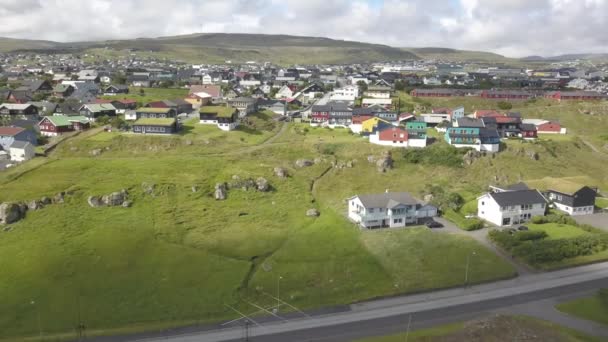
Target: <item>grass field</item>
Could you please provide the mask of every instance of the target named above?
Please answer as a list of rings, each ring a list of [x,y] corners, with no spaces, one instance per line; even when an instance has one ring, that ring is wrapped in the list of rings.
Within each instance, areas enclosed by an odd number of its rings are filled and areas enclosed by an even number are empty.
[[[176,99],[184,99],[188,94],[188,89],[178,88],[151,88],[129,87],[129,94],[121,94],[113,96],[103,96],[102,99],[117,100],[127,99],[136,101],[140,104],[143,105],[151,102]],[[143,95],[141,92],[143,90]]]
[[[608,208],[608,198],[603,198],[599,197],[597,198],[596,199],[596,206],[603,209]]]
[[[559,311],[581,318],[597,322],[603,324],[608,325],[608,294],[605,290],[601,290],[605,293],[599,293],[591,297],[583,298],[558,304],[556,307]]]
[[[548,235],[548,239],[562,239],[571,238],[591,233],[589,233],[577,227],[569,225],[553,223],[535,224],[530,223],[525,225],[531,230],[534,231],[545,231]]]
[[[575,342],[599,342],[600,338],[595,338],[574,330],[552,323],[534,318],[522,316],[494,316],[469,322],[449,324],[427,329],[413,331],[390,336],[368,338],[355,341],[359,342],[398,342],[409,341],[416,342],[455,341],[488,342],[517,341],[521,340],[536,341]]]
[[[0,284],[0,338],[15,340],[17,336],[36,335],[38,314],[45,335],[71,332],[76,323],[79,311],[91,334],[209,322],[235,317],[225,303],[248,313],[257,311],[241,299],[269,306],[274,302],[263,293],[275,293],[280,276],[281,297],[299,307],[306,308],[345,303],[394,294],[458,285],[463,281],[463,263],[446,264],[443,260],[462,260],[471,249],[485,256],[474,263],[470,279],[474,282],[511,276],[513,269],[474,241],[451,235],[433,235],[426,229],[363,233],[345,219],[345,198],[358,194],[405,190],[419,196],[429,183],[466,194],[479,194],[498,177],[502,184],[528,178],[587,176],[601,187],[608,185],[604,161],[596,158],[594,153],[572,141],[511,145],[500,155],[478,159],[471,166],[455,167],[406,163],[399,150],[393,150],[395,169],[381,174],[366,158],[388,150],[347,132],[289,124],[284,130],[266,113],[260,113],[240,130],[228,133],[190,121],[182,135],[167,137],[112,133],[84,134],[61,144],[48,158],[39,158],[0,174],[0,201],[30,200],[68,190],[72,193],[65,202],[31,213],[8,232],[0,231],[0,279],[8,279]],[[227,201],[214,201],[213,190],[215,183],[230,181],[234,176],[269,179],[272,192],[229,190]],[[90,208],[86,202],[88,196],[105,194],[127,188],[133,203],[133,208]],[[299,158],[320,159],[316,165],[298,169],[293,164]],[[291,177],[284,179],[274,176],[273,167],[286,167]],[[539,151],[540,161],[529,161],[521,149]],[[353,161],[354,168],[331,168],[331,163]],[[317,208],[322,216],[310,219],[304,215],[309,208]],[[154,196],[145,193],[141,183],[155,184]],[[99,157],[90,154],[94,148],[103,150]]]

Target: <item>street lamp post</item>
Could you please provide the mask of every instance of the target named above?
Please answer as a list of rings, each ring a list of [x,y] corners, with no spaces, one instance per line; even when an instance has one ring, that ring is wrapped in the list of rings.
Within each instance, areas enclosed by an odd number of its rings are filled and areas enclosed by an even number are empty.
[[[469,272],[470,258],[473,254],[474,257],[476,254],[476,253],[474,250],[472,253],[468,254],[467,255],[465,270],[465,277],[464,286],[466,287],[468,284],[468,276]]]
[[[30,304],[34,306],[37,312],[37,321],[38,325],[39,335],[40,340],[42,340],[42,335],[41,320],[40,311],[34,300],[31,300]]]
[[[280,282],[282,278],[282,276],[278,276],[277,281],[277,312],[279,311],[280,305]]]

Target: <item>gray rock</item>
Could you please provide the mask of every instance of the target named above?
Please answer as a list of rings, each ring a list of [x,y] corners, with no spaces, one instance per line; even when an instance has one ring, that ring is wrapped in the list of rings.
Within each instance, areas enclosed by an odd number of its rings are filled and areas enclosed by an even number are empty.
[[[226,198],[226,185],[223,183],[217,183],[215,187],[214,198],[217,200],[225,200]]]
[[[40,201],[42,205],[48,205],[52,204],[52,200],[48,197],[44,196],[46,197],[42,197]]]
[[[285,169],[281,167],[275,167],[274,170],[275,175],[280,178],[284,178],[288,177],[288,171]]]
[[[533,151],[526,151],[526,156],[531,159],[536,161],[539,160],[539,154],[537,152]]]
[[[53,199],[53,203],[57,204],[61,204],[64,203],[65,199],[65,192],[60,192],[55,195]]]
[[[376,160],[375,156],[371,155],[370,154],[367,158],[367,161],[370,163],[375,163],[376,161]]]
[[[431,194],[426,194],[428,195],[425,195],[423,199],[425,203],[427,203],[431,202],[434,198],[435,197]]]
[[[267,192],[270,188],[268,180],[262,177],[261,177],[256,180],[256,182],[257,190],[263,192]]]
[[[353,168],[354,164],[355,163],[351,160],[349,161],[347,161],[345,166],[347,167],[345,168]]]
[[[389,169],[393,169],[393,164],[392,153],[389,151],[385,151],[381,157],[376,163],[376,165],[378,172],[385,172]]]
[[[239,178],[234,180],[227,185],[227,189],[240,189],[244,191],[247,191],[252,188],[256,188],[257,187],[256,183],[252,178],[242,179]]]
[[[104,205],[109,206],[121,206],[123,202],[127,201],[127,194],[126,190],[123,190],[119,192],[115,192],[108,195],[102,196],[101,201]]]
[[[318,217],[320,216],[320,212],[316,209],[309,209],[308,211],[307,209],[306,216],[309,217]]]
[[[43,205],[41,201],[39,200],[33,200],[27,203],[28,209],[29,210],[38,210],[43,208]]]
[[[97,208],[98,208],[104,205],[103,204],[101,200],[98,196],[89,196],[87,200],[87,204],[88,203],[90,207]]]
[[[93,156],[97,156],[101,155],[102,151],[101,149],[94,149],[89,152],[89,154]]]
[[[20,205],[16,203],[2,203],[0,206],[0,224],[11,224],[19,221],[24,218],[25,213]]]
[[[191,190],[193,193],[197,193],[198,191],[198,186],[193,186],[192,185]]]
[[[193,144],[192,140],[187,140],[183,143],[185,143],[185,145],[189,146],[193,145]]]
[[[144,182],[143,181],[142,186],[143,192],[147,195],[154,195],[155,185],[156,184],[151,184]]]
[[[314,162],[310,160],[304,159],[298,159],[295,163],[296,166],[300,168],[307,167],[314,165]]]
[[[131,207],[132,206],[132,202],[127,200],[128,201],[124,201],[122,204],[122,207],[127,208]]]

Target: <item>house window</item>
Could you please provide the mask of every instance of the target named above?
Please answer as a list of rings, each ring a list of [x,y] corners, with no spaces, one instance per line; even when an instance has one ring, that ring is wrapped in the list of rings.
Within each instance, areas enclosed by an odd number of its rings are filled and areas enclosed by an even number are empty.
[[[481,204],[483,207],[485,205],[485,201],[482,201]]]
[[[393,222],[394,224],[398,224],[403,222],[403,219],[394,219]]]
[[[370,215],[372,213],[374,213],[374,208],[370,208],[369,211]]]

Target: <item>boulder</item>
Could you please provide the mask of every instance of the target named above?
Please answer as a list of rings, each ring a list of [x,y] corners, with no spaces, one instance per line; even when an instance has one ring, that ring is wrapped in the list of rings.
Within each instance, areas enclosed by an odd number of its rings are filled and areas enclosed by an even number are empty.
[[[43,205],[41,201],[39,200],[33,200],[27,203],[28,209],[29,210],[38,210],[43,208]]]
[[[350,160],[348,161],[347,161],[345,165],[347,169],[348,168],[353,168],[354,164],[355,163],[351,160]]]
[[[385,151],[381,157],[376,163],[377,168],[378,172],[386,172],[386,170],[394,168],[393,167],[393,162],[392,155],[390,151]]]
[[[256,182],[251,178],[241,179],[240,178],[240,177],[235,179],[233,175],[233,181],[229,183],[228,184],[227,189],[240,189],[244,191],[247,191],[252,188],[256,188],[257,186]]]
[[[97,156],[101,155],[102,151],[101,149],[94,149],[89,152],[89,154],[93,156]]]
[[[288,177],[288,171],[285,169],[281,167],[275,167],[274,170],[275,175],[280,178],[284,178]]]
[[[256,180],[256,182],[257,190],[263,192],[267,192],[270,188],[268,180],[262,177],[261,177]]]
[[[55,195],[53,199],[53,203],[58,204],[64,203],[65,197],[65,192],[60,192]]]
[[[189,146],[193,145],[193,141],[191,140],[187,140],[183,143],[185,143],[185,145]]]
[[[142,187],[144,194],[149,195],[154,195],[155,185],[156,184],[151,184],[144,182],[143,184],[142,182]]]
[[[473,150],[469,150],[463,157],[463,161],[465,165],[472,165],[475,161],[476,160],[482,157],[482,155],[480,152]]]
[[[128,201],[124,201],[122,204],[122,207],[127,208],[131,207],[132,206],[132,202],[127,200]]]
[[[217,200],[225,200],[226,198],[226,185],[223,183],[219,183],[215,185],[215,187],[214,198]]]
[[[52,200],[48,197],[45,196],[40,199],[41,204],[44,205],[48,205],[52,204]]]
[[[102,196],[101,201],[104,205],[109,206],[121,206],[127,199],[127,193],[124,189],[119,192],[114,192],[108,195]]]
[[[539,154],[537,152],[533,151],[526,151],[526,156],[531,159],[536,161],[539,160]]]
[[[20,205],[16,203],[2,203],[0,206],[0,224],[11,224],[16,222],[24,218],[25,213]]]
[[[97,208],[103,206],[103,204],[101,200],[98,196],[89,196],[87,200],[88,203],[90,207]]]
[[[375,156],[371,155],[370,154],[367,158],[367,161],[370,163],[375,163],[376,161],[376,160]]]
[[[296,166],[300,168],[312,166],[314,163],[313,161],[305,159],[298,159],[295,163]]]
[[[193,186],[192,185],[191,190],[193,193],[197,193],[198,191],[198,186]]]
[[[309,217],[316,217],[320,216],[320,212],[316,209],[309,209],[308,211],[307,209],[306,216]]]

